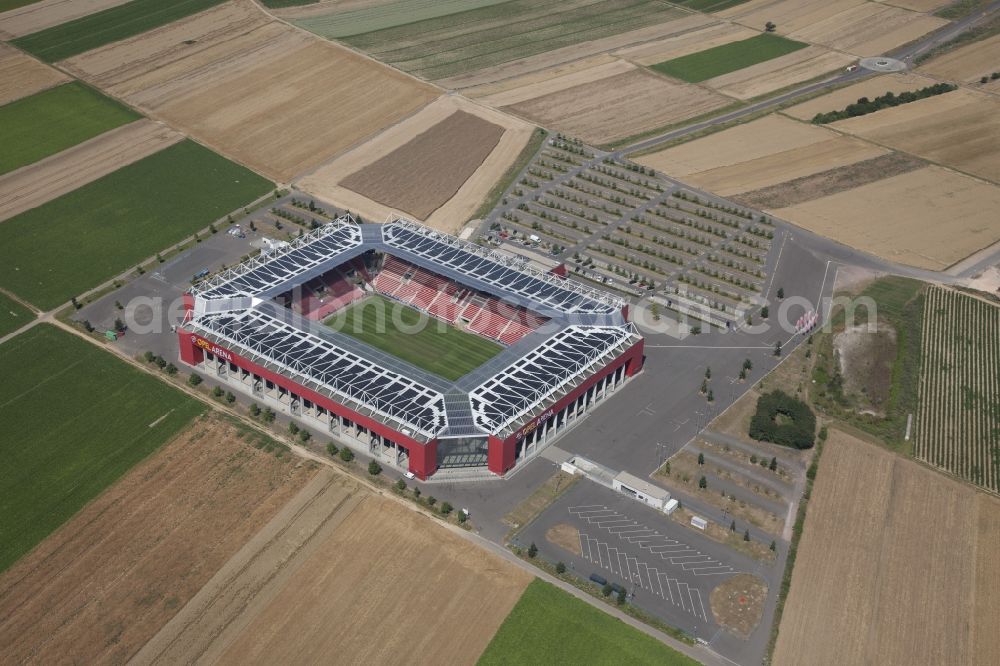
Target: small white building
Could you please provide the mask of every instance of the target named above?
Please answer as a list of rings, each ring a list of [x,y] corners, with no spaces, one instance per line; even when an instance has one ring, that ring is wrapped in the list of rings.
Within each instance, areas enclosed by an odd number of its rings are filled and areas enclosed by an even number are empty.
[[[638,500],[660,511],[665,511],[667,503],[670,499],[670,493],[666,490],[626,472],[621,472],[613,478],[612,485],[613,489]]]

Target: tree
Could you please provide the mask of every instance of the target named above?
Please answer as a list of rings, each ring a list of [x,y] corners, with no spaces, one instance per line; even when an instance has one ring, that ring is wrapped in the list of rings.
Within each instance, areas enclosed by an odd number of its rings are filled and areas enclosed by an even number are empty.
[[[157,366],[161,369],[163,369],[167,366],[167,361],[161,356],[157,356],[154,361]]]
[[[528,553],[529,558],[533,558],[536,557],[538,551],[537,547],[533,541],[529,546]]]
[[[562,574],[566,571],[566,567],[564,563],[562,561],[558,562],[555,569],[557,574]]]
[[[746,529],[744,533],[743,539],[746,543],[750,541],[750,534],[748,529]]]
[[[819,432],[818,437],[821,442],[825,442],[828,436],[827,426],[823,425]]]
[[[212,393],[213,397],[218,398],[222,397],[224,394],[224,392],[222,388],[218,386],[217,386],[213,388]]]
[[[468,514],[464,511],[459,511],[457,517],[457,519],[460,524],[464,524],[466,522],[468,518]]]
[[[744,361],[743,365],[743,369],[747,370],[748,371],[752,370],[753,365],[750,359],[746,358]]]
[[[274,411],[269,407],[265,407],[263,414],[263,418],[264,422],[269,424],[274,422],[276,415]]]
[[[114,330],[121,332],[125,331],[126,327],[124,323],[120,318],[116,318],[114,322]]]
[[[395,484],[395,488],[400,492],[405,492],[407,487],[405,481],[400,477]]]
[[[83,320],[82,324],[85,330],[89,333],[94,331],[94,327],[87,319]]]
[[[782,346],[780,341],[779,341],[775,343],[775,345],[773,355],[777,357],[780,357],[782,352]]]
[[[193,387],[195,387],[201,384],[203,380],[198,374],[192,373],[188,379],[188,384]]]
[[[784,291],[783,287],[779,287],[779,288],[777,292],[777,298],[779,299],[783,299],[784,297]]]
[[[773,551],[771,552],[776,551],[776,541],[774,540],[773,539],[770,545],[770,550]]]
[[[776,24],[770,21],[766,21],[765,28],[766,32],[774,32],[776,29]]]
[[[226,394],[226,398],[225,398],[227,403],[232,404],[236,401],[236,396],[231,392],[227,392]]]
[[[428,496],[427,501],[428,505],[433,507],[436,504],[437,500],[434,496]]]
[[[810,407],[803,402],[779,390],[775,390],[762,396],[758,399],[756,411],[752,417],[748,434],[754,439],[802,449],[814,446],[816,418]]]
[[[152,351],[147,350],[144,354],[143,357],[146,362],[149,363],[153,362],[155,360],[156,356]]]
[[[337,455],[339,451],[338,447],[334,443],[330,442],[332,443],[328,443],[326,449],[329,455],[332,457]],[[402,482],[402,480],[399,481]],[[404,486],[405,488],[405,483]]]
[[[442,514],[447,515],[451,513],[454,507],[448,502],[446,501],[441,504],[440,510]]]
[[[610,596],[610,595],[613,590],[612,586],[608,583],[606,583],[602,588],[601,593],[602,591],[603,596],[607,597]]]
[[[714,394],[713,390],[709,390],[706,397],[708,402],[714,402]]]
[[[769,465],[769,470],[772,471],[776,471],[777,469],[777,461],[776,457],[772,457],[772,458]]]
[[[731,532],[735,532],[736,530],[736,525],[735,520],[732,520],[730,527]]]
[[[707,393],[708,389],[707,379],[702,381],[700,389],[700,393],[705,394]]]
[[[311,433],[307,430],[301,429],[299,433],[299,438],[302,443],[307,443],[311,438]]]
[[[422,494],[420,488],[418,487],[414,487],[413,492],[415,498],[419,498]]]
[[[115,303],[115,308],[118,310],[123,310],[124,308],[120,301],[116,300]]]
[[[707,367],[705,373],[705,378],[706,380],[710,380],[712,375],[710,367]]]
[[[298,434],[299,428],[297,424],[294,421],[289,423],[288,428],[290,434],[294,436]]]
[[[763,306],[760,313],[762,319],[768,319],[769,317],[769,307],[767,306]]]
[[[699,480],[698,484],[700,489],[706,489],[707,487],[707,481],[706,476],[702,475]]]
[[[71,297],[71,302],[75,309],[79,310],[82,306],[78,302],[76,297]]]
[[[340,459],[344,462],[347,463],[351,462],[354,458],[354,454],[350,449],[345,447],[346,448],[341,449],[339,455]]]
[[[624,588],[620,588],[616,600],[617,605],[621,606],[626,602],[627,596],[626,590]]]
[[[372,476],[378,476],[382,472],[382,468],[380,464],[372,459],[368,466],[368,473]]]
[[[741,368],[740,372],[739,373],[739,379],[741,380],[745,380],[747,375],[747,372],[745,368]]]
[[[253,232],[257,231],[256,230],[256,226],[253,220],[252,219],[249,223],[249,229]]]
[[[177,374],[178,368],[172,363],[168,363],[164,369],[164,370],[168,375],[173,376]]]
[[[704,465],[705,461],[704,454],[700,452],[698,456],[698,464],[700,465]]]
[[[666,475],[670,475],[671,471],[671,466],[669,461],[667,461],[664,465],[664,471]]]
[[[261,411],[260,407],[256,403],[252,403],[249,408],[249,412],[253,417],[257,417],[260,415]]]

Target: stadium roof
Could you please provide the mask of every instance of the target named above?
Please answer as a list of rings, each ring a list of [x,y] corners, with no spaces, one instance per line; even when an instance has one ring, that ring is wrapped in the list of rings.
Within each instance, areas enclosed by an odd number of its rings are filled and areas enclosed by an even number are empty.
[[[550,399],[577,385],[592,372],[627,350],[639,337],[634,327],[623,319],[622,300],[559,277],[520,267],[514,259],[400,219],[384,225],[358,225],[345,216],[265,255],[261,255],[194,287],[195,309],[185,327],[311,389],[419,439],[459,436],[480,436],[513,430]],[[546,326],[550,333],[534,332],[452,385],[403,362],[387,364],[384,354],[355,339],[345,340],[320,325],[276,306],[270,299],[333,268],[371,248],[419,263],[462,283],[558,316]]]

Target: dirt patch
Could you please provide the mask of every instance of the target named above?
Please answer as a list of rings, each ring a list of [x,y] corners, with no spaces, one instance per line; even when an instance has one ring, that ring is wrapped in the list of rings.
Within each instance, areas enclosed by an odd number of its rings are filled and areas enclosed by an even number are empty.
[[[856,401],[861,410],[882,417],[889,397],[892,381],[892,372],[896,356],[896,332],[889,324],[879,321],[876,330],[870,330],[867,325],[851,326],[833,336],[833,343],[841,374],[844,378],[844,393]]]
[[[726,105],[726,99],[701,87],[672,81],[638,68],[631,71],[573,87],[508,107],[510,111],[540,124],[578,137],[589,143],[600,144],[609,143],[708,112]]]
[[[240,546],[275,514],[313,475],[311,466],[285,457],[280,459],[243,441],[239,431],[226,422],[209,419],[197,422],[127,474],[0,577],[0,637],[6,659],[17,662],[57,663],[70,655],[82,662],[125,663],[181,608]]]
[[[0,44],[0,105],[25,97],[70,80],[65,74],[38,61],[5,44]]]
[[[106,9],[123,4],[129,0],[43,0],[3,13],[0,17],[0,36],[11,38],[29,34],[85,16]]]
[[[423,514],[341,481],[319,489],[295,511],[280,516],[231,560],[188,606],[141,652],[138,661],[145,663],[173,663],[201,661],[225,664],[315,662],[327,660],[332,654],[345,663],[411,663],[415,654],[432,663],[471,663],[477,659],[532,577],[519,568],[475,546]],[[377,627],[377,641],[371,632],[358,629]]]
[[[943,168],[931,166],[881,180],[831,195],[772,211],[779,217],[848,245],[887,259],[919,267],[941,270],[1000,239],[1000,226],[996,225],[994,211],[1000,209],[1000,188]]]
[[[862,57],[873,57],[887,52],[898,46],[912,41],[940,27],[949,24],[947,20],[875,2],[866,2],[847,9],[835,15],[797,30],[789,35],[794,39],[821,44]]]
[[[762,619],[768,588],[764,580],[757,576],[743,573],[733,576],[716,586],[712,591],[710,597],[711,607],[716,623],[742,637],[747,639]]]
[[[36,207],[178,142],[184,136],[153,120],[142,119],[107,132],[59,153],[0,177],[0,221]]]
[[[579,530],[574,526],[566,524],[557,524],[546,531],[546,539],[550,542],[578,556],[581,556],[580,534]]]
[[[901,153],[891,153],[794,179],[767,187],[730,197],[743,205],[755,208],[768,209],[784,208],[848,190],[886,178],[910,172],[927,166],[926,161]]]
[[[707,80],[704,84],[722,93],[741,100],[757,97],[821,75],[844,67],[855,60],[850,56],[820,47],[811,46],[786,55]]]
[[[581,477],[561,471],[559,471],[548,479],[529,496],[503,517],[502,522],[515,529],[522,527],[538,516],[548,506],[557,498],[571,488]]]
[[[1000,563],[994,556],[1000,541],[1000,502],[904,458],[832,429],[822,454],[775,649],[774,664],[817,664],[874,663],[892,665],[923,663],[994,664],[1000,659],[1000,636],[996,631],[1000,578]]]
[[[271,18],[248,0],[231,2],[135,37],[75,57],[63,63],[74,73],[224,153],[281,182],[286,182],[403,119],[439,95],[436,89],[331,42],[326,42]]]
[[[376,201],[423,219],[452,197],[498,143],[504,128],[464,111],[457,111],[438,124],[414,138],[398,149],[342,180],[341,185]]]

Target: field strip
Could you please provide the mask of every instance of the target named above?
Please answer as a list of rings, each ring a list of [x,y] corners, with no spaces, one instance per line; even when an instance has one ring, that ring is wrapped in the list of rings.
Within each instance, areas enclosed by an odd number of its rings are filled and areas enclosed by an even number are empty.
[[[647,66],[732,42],[744,40],[760,33],[756,30],[735,24],[722,23],[702,27],[688,32],[643,44],[629,47],[613,52],[613,55],[624,58],[641,65]]]
[[[480,102],[497,107],[512,105],[551,93],[568,89],[582,84],[596,81],[633,70],[635,65],[623,60],[613,60],[607,62],[568,73],[564,75],[556,75],[551,78],[479,98]],[[466,91],[466,94],[473,94],[473,91]]]
[[[153,120],[141,119],[107,132],[85,142],[0,177],[0,222],[43,204],[125,166],[133,163],[180,141],[184,136]]]
[[[0,43],[0,105],[25,97],[70,80],[67,75],[34,59],[7,45]]]
[[[43,0],[38,2],[0,14],[0,31],[11,37],[18,37],[29,34],[103,10],[123,4],[130,0]]]

